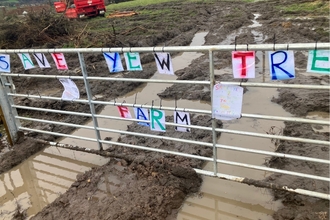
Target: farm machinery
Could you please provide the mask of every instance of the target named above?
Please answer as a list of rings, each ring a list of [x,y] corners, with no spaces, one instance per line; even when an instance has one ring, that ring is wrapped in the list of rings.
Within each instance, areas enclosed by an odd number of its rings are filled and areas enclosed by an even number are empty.
[[[57,13],[65,13],[65,16],[69,18],[78,18],[89,17],[100,16],[104,16],[106,11],[104,0],[60,0],[56,2],[54,2],[55,9]]]

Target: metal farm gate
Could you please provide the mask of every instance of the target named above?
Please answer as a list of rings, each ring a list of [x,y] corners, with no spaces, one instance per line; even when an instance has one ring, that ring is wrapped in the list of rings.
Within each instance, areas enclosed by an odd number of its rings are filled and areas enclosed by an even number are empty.
[[[329,50],[330,43],[305,43],[303,44],[274,44],[252,45],[232,45],[157,47],[129,48],[90,48],[68,49],[17,49],[0,50],[0,55],[10,55],[22,53],[49,53],[78,54],[82,76],[29,74],[11,72],[7,73],[1,72],[0,102],[6,125],[13,143],[18,139],[17,131],[24,131],[35,132],[53,135],[60,137],[66,137],[89,141],[96,142],[100,150],[104,150],[102,144],[114,144],[119,146],[182,156],[201,160],[213,163],[213,170],[195,169],[197,173],[205,175],[265,188],[277,189],[320,198],[330,200],[330,194],[323,193],[260,181],[255,181],[248,177],[223,174],[218,168],[218,164],[223,164],[283,174],[323,181],[330,182],[329,176],[322,176],[304,173],[304,170],[297,172],[272,168],[265,166],[242,163],[217,158],[217,149],[224,149],[281,158],[311,162],[328,166],[330,161],[326,159],[314,158],[298,155],[287,154],[270,151],[250,149],[248,146],[245,148],[220,144],[217,143],[217,132],[228,133],[246,136],[252,136],[256,137],[322,145],[329,148],[330,142],[321,140],[262,133],[216,128],[216,122],[213,116],[212,126],[208,127],[192,125],[185,125],[167,122],[165,126],[179,126],[184,128],[197,129],[212,131],[213,137],[213,143],[161,136],[128,131],[103,128],[97,123],[103,118],[121,121],[142,122],[147,121],[131,118],[127,118],[96,114],[94,104],[130,107],[139,107],[151,110],[152,109],[193,113],[212,116],[212,110],[193,109],[158,105],[149,105],[142,103],[131,103],[112,101],[107,102],[94,100],[90,84],[91,80],[125,82],[180,84],[192,84],[210,87],[211,97],[211,107],[213,103],[213,87],[216,83],[214,72],[214,52],[233,51],[285,51],[290,50],[294,51],[311,50]],[[208,54],[210,81],[174,80],[145,79],[116,77],[96,77],[88,75],[83,54],[90,53],[100,54],[105,52],[116,53],[152,53],[161,52],[165,53],[176,52],[203,52]],[[83,80],[88,99],[76,99],[68,102],[89,104],[90,113],[58,110],[15,104],[14,97],[28,98],[39,100],[53,100],[67,102],[58,97],[36,94],[17,94],[15,88],[12,77],[50,79],[62,79]],[[206,157],[179,152],[157,149],[114,141],[101,139],[100,131],[122,134],[126,134],[193,144],[209,147],[213,149],[213,157]],[[56,121],[56,116],[52,121],[29,117],[25,117],[17,115],[17,109],[24,109],[34,111],[47,112],[51,114],[65,114],[92,118],[93,126],[81,125]],[[47,124],[53,124],[88,129],[95,133],[95,138],[90,138],[40,130],[22,126],[20,121],[35,121]],[[329,91],[329,85],[312,85],[252,82],[242,82],[220,82],[224,85],[234,85],[248,87],[304,89]],[[255,119],[303,123],[318,125],[329,126],[330,122],[326,120],[317,120],[295,117],[282,117],[273,115],[248,114],[243,112],[240,117]],[[65,146],[65,144],[54,142],[47,142],[53,146]],[[0,64],[4,64],[3,59],[0,59]]]

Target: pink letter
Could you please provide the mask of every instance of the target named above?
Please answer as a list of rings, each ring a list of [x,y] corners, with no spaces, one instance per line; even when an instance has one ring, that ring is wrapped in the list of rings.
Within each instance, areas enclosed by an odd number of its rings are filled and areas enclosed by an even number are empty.
[[[53,53],[51,54],[53,58],[55,63],[58,70],[67,70],[68,68],[67,64],[65,60],[64,54],[62,53]]]

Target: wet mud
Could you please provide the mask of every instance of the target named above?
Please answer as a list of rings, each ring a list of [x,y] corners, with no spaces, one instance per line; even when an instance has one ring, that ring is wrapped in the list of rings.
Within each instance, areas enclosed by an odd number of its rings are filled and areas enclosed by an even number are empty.
[[[107,152],[116,153],[107,164],[78,175],[76,180],[69,189],[31,219],[176,219],[181,207],[187,196],[195,193],[195,197],[203,197],[200,193],[202,179],[193,171],[192,167],[204,167],[200,161],[174,156],[135,150],[114,146],[107,146]],[[123,45],[130,46],[185,45],[190,43],[195,33],[202,31],[208,32],[205,38],[205,45],[226,44],[233,44],[236,36],[236,44],[273,43],[275,34],[277,43],[296,43],[315,42],[315,38],[322,42],[329,42],[328,28],[330,19],[320,16],[315,16],[307,21],[297,17],[307,15],[289,15],[274,6],[279,5],[288,5],[296,1],[273,1],[250,3],[217,1],[210,3],[189,4],[171,3],[137,8],[151,10],[158,8],[167,8],[181,11],[195,9],[196,15],[186,15],[186,23],[175,24],[175,19],[166,21],[168,25],[173,27],[147,37],[135,36],[122,36]],[[272,194],[275,200],[282,201],[283,206],[275,212],[265,209],[261,210],[275,219],[329,219],[329,201],[273,190]],[[320,91],[294,90],[280,89],[277,96],[269,99],[282,106],[289,113],[295,116],[310,117],[311,112],[329,115],[329,93]],[[0,159],[0,172],[4,173],[35,153],[45,148],[44,144],[31,141],[28,137],[52,141],[57,139],[53,136],[31,132],[26,134],[21,143],[10,148],[5,146]],[[132,143],[155,148],[168,149],[209,157],[212,153],[208,148],[145,138],[125,135],[118,138],[121,143]],[[18,93],[60,96],[63,86],[56,80],[24,79],[19,78],[14,81]],[[107,101],[124,95],[143,84],[124,82],[91,82],[92,91],[96,100]],[[210,91],[207,87],[196,85],[173,85],[157,95],[161,98],[166,99],[210,100]],[[279,152],[329,159],[329,147],[282,141],[275,150]],[[271,167],[299,171],[303,169],[308,173],[329,176],[329,166],[277,158],[271,158],[264,163]],[[288,185],[329,194],[329,185],[324,182],[315,181],[279,174],[273,174],[265,178],[270,183]],[[179,80],[209,80],[208,63],[208,55],[205,54],[193,61],[191,65],[175,72]],[[329,130],[321,131],[319,127],[303,124],[285,123],[283,134],[322,140],[329,140]],[[89,112],[89,105],[24,98],[14,100],[20,105],[84,112]],[[320,84],[329,85],[329,76],[311,75],[304,73],[307,57],[304,52],[295,52],[296,67],[302,69],[297,71],[297,78],[286,83]],[[232,81],[230,52],[215,53],[215,69],[221,71],[216,74],[216,81]],[[86,55],[87,70],[90,76],[108,76],[108,69],[101,55]],[[142,56],[144,71],[138,74],[125,72],[117,77],[151,78],[157,70],[153,62],[152,54],[146,54]],[[211,136],[208,132],[194,131],[190,133],[180,133],[169,130],[165,133],[158,134],[211,142]],[[66,133],[72,132],[73,128],[51,125],[45,125],[33,122],[24,125],[42,130]],[[58,114],[54,117],[60,121],[81,124],[86,123],[89,119]],[[30,117],[36,117],[49,120],[55,116],[47,113],[38,113],[31,111],[20,110],[18,114]],[[192,124],[203,125],[210,123],[210,119],[195,115],[192,119]],[[127,126],[127,130],[150,133],[149,129],[133,123]],[[69,66],[80,66],[76,54],[66,57]],[[12,219],[26,219],[25,209],[19,209],[12,215]],[[269,76],[264,76],[259,65],[256,80],[262,79],[269,82]],[[160,24],[161,20],[151,21],[144,17],[145,27]],[[80,75],[79,67],[62,74]],[[19,73],[21,66],[19,60],[13,60],[13,66]],[[42,74],[60,74],[53,68],[49,71],[40,70]],[[83,82],[76,81],[77,86],[84,89]],[[86,98],[86,92],[82,89],[80,98]],[[97,113],[102,110],[104,106],[96,106]],[[223,199],[224,204],[231,204],[230,199]],[[225,126],[219,120],[218,127]],[[255,20],[261,24],[256,26]],[[240,217],[230,216],[239,220]],[[55,89],[49,90],[50,85]],[[247,217],[254,219],[253,215]]]

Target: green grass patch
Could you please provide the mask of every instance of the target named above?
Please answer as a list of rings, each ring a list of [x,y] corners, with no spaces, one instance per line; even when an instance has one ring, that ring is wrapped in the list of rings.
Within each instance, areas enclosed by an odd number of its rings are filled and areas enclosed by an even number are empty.
[[[307,13],[316,14],[320,15],[320,14],[324,15],[325,14],[329,14],[329,5],[330,7],[329,1],[320,0],[316,0],[318,1],[300,3],[292,4],[288,6],[284,6],[280,7],[280,9],[287,13]]]
[[[111,12],[112,11],[124,11],[128,9],[129,8],[133,8],[147,6],[156,4],[160,4],[170,2],[178,2],[174,0],[133,0],[131,1],[123,2],[115,4],[111,4],[106,6],[107,11]],[[213,2],[216,0],[179,0],[183,3],[185,2],[204,3]]]

